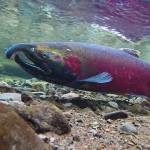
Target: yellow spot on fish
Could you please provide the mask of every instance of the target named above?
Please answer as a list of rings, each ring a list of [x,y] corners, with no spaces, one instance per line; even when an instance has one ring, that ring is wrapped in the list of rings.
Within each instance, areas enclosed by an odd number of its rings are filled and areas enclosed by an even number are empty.
[[[44,45],[37,45],[36,50],[39,51],[43,51],[51,53],[54,55],[58,55],[63,57],[71,54],[71,50],[69,49],[64,50],[66,49],[58,49],[52,48],[48,46]]]

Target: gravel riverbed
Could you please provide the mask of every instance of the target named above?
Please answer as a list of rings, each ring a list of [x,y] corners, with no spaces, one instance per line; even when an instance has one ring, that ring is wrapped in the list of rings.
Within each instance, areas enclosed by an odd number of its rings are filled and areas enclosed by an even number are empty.
[[[143,149],[150,150],[150,101],[148,98],[129,95],[120,95],[90,92],[78,90],[41,81],[34,78],[30,79],[24,79],[13,77],[1,76],[0,81],[0,96],[1,118],[0,124],[1,128],[0,141],[0,147],[4,146],[4,149],[14,148],[12,147],[27,149],[37,149],[41,150],[41,145],[43,149],[58,150],[125,150],[132,149],[139,150]],[[15,113],[18,117],[18,119],[13,120]],[[13,124],[13,128],[7,127],[8,124]],[[18,128],[21,132],[16,132]],[[39,139],[35,142],[35,138]],[[26,144],[29,142],[30,140],[30,144]]]

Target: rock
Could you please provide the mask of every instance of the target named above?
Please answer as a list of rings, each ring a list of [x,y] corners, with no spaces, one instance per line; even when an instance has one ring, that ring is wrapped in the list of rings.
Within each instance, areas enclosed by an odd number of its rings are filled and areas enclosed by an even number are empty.
[[[68,111],[69,112],[66,111],[62,113],[68,118],[68,119],[72,117],[72,114]]]
[[[15,82],[11,79],[5,79],[5,82],[10,85],[14,83]]]
[[[98,132],[94,129],[92,129],[88,131],[90,132],[88,133],[92,133],[94,135],[98,134],[96,133]]]
[[[32,87],[32,83],[31,80],[24,80],[21,84],[21,86],[25,86]]]
[[[150,102],[148,100],[144,99],[143,99],[141,103],[142,106],[144,107],[148,107],[150,110]]]
[[[55,141],[55,138],[51,138],[45,135],[41,134],[38,135],[40,139],[41,139],[46,143],[50,143],[51,141],[51,143]]]
[[[46,99],[48,97],[45,95],[41,95],[38,97],[42,100]]]
[[[24,105],[24,103],[23,102],[15,101],[9,101],[9,105],[13,107],[20,107]]]
[[[61,98],[62,99],[70,100],[79,98],[79,95],[75,93],[69,93],[62,95]]]
[[[70,132],[71,129],[69,123],[67,119],[60,109],[54,105],[48,102],[43,102],[41,103],[37,103],[33,105],[28,106],[24,106],[17,108],[16,109],[17,112],[26,120],[31,124],[32,128],[34,128],[37,133],[42,133],[47,132],[49,131],[54,132],[61,135],[61,134],[65,134]]]
[[[24,102],[26,104],[30,104],[34,102],[34,99],[28,94],[24,92],[21,93],[21,98],[22,102]]]
[[[133,113],[138,114],[150,115],[150,111],[149,111],[141,106],[142,105],[136,104],[133,105],[128,107],[128,110]]]
[[[64,148],[57,145],[53,145],[53,147],[49,150],[66,150]],[[72,150],[71,148],[70,150]]]
[[[109,106],[110,106],[114,108],[118,109],[118,104],[117,103],[113,101],[110,101],[108,102]]]
[[[46,92],[47,88],[46,85],[48,83],[44,82],[34,82],[36,83],[32,83],[32,88],[36,89],[36,91],[42,91]]]
[[[95,121],[94,123],[93,121],[92,127],[93,129],[97,129],[100,125],[100,123]]]
[[[32,82],[38,82],[38,79],[37,78],[33,78],[29,80]]]
[[[13,100],[21,102],[21,101],[27,104],[31,104],[32,103],[34,99],[28,94],[25,92],[23,92],[15,88],[14,88],[7,86],[0,86],[0,90],[1,94],[0,95],[0,99],[5,100]]]
[[[128,114],[124,111],[115,111],[117,112],[113,112],[105,114],[102,116],[107,120],[108,119],[112,119],[113,120],[127,118],[128,116]]]
[[[110,113],[116,111],[116,109],[109,106],[104,106],[106,105],[102,106],[101,106],[104,113]]]
[[[46,93],[48,95],[55,95],[56,91],[55,92],[55,88],[51,87],[49,87]]]
[[[76,135],[78,136],[73,136],[73,141],[80,142],[81,141],[80,136]]]
[[[129,99],[129,103],[136,104],[137,103],[141,103],[143,99],[142,97],[136,97]]]
[[[10,87],[8,86],[0,85],[0,92],[3,93],[21,93],[21,91],[15,88]]]
[[[2,81],[0,81],[0,85],[3,86],[8,86],[8,84],[6,82]]]
[[[87,108],[82,109],[82,113],[87,114],[92,117],[96,117],[97,116],[90,108],[86,107]]]
[[[7,101],[12,100],[21,101],[21,94],[19,93],[1,93],[0,96],[0,100],[6,100]]]
[[[5,101],[0,101],[0,103],[4,104],[9,105],[9,103]]]
[[[56,91],[56,93],[67,94],[69,91],[65,88],[57,88]]]
[[[146,150],[150,150],[150,145],[145,145],[142,147],[146,149]]]
[[[65,106],[63,107],[69,108],[73,106],[73,104],[71,103],[66,103],[62,105]]]
[[[12,109],[6,105],[0,103],[0,141],[0,149],[3,150],[8,150],[12,149],[21,150],[32,150],[30,149],[39,150],[48,150],[48,148],[46,145],[37,135],[25,121]]]
[[[14,87],[17,89],[21,91],[32,92],[36,92],[36,90],[32,88],[24,87],[19,87],[21,86],[17,87]]]
[[[137,134],[137,130],[135,126],[130,122],[124,122],[126,123],[122,123],[120,127],[120,129],[121,131],[130,132]]]
[[[89,99],[85,100],[87,99],[76,98],[78,99],[72,99],[71,102],[75,105],[83,109],[89,107],[91,110],[96,111],[100,106],[101,105],[96,102],[98,101],[94,101]]]
[[[41,91],[37,91],[39,92],[32,92],[32,94],[39,95],[45,95],[45,92]]]
[[[107,94],[107,96],[117,98],[118,96],[119,95],[113,94]]]

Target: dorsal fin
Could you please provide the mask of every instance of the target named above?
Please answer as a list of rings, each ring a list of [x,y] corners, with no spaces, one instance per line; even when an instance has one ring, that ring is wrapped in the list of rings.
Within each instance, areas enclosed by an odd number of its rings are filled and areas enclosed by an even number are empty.
[[[138,58],[140,57],[140,51],[127,48],[122,48],[119,50],[123,50],[123,51],[128,53],[129,54]]]

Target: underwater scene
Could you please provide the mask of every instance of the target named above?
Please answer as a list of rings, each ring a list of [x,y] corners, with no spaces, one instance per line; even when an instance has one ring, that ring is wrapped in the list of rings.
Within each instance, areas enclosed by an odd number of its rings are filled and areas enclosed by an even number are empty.
[[[15,64],[10,61],[6,61],[4,54],[5,50],[11,46],[17,43],[34,42],[66,42],[70,41],[79,42],[83,42],[97,44],[114,47],[115,48],[130,48],[138,50],[141,52],[141,58],[145,60],[150,61],[149,53],[149,45],[150,41],[149,37],[150,33],[150,19],[149,12],[150,2],[142,0],[128,1],[123,1],[114,2],[113,0],[107,1],[100,0],[96,1],[90,1],[84,0],[80,1],[72,0],[68,1],[68,0],[59,1],[54,0],[34,1],[24,1],[14,0],[8,1],[1,1],[0,18],[1,21],[0,26],[1,35],[0,46],[1,44],[0,56],[1,68],[0,70],[2,74],[9,74],[22,76],[19,70],[14,71],[11,67],[13,68]]]
[[[0,104],[0,150],[7,150],[11,149],[16,150],[99,150],[150,150],[150,84],[150,0],[44,0],[0,0]]]

